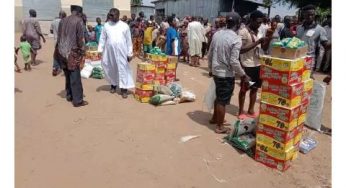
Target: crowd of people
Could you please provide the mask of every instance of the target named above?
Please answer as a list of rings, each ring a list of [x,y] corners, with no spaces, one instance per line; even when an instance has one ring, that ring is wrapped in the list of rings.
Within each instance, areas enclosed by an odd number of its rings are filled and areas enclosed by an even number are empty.
[[[213,116],[209,123],[216,124],[216,133],[228,133],[229,129],[224,126],[225,106],[229,103],[234,90],[236,74],[241,77],[240,91],[238,95],[239,105],[238,119],[258,116],[254,108],[257,97],[257,93],[261,86],[259,56],[271,53],[271,43],[290,37],[297,37],[305,42],[308,46],[308,55],[313,58],[312,70],[328,72],[325,82],[329,83],[331,76],[331,16],[327,17],[326,21],[321,25],[316,18],[316,6],[308,5],[302,8],[302,17],[285,16],[283,20],[278,15],[271,19],[263,13],[257,10],[243,17],[234,12],[225,17],[221,16],[217,17],[212,25],[207,18],[192,16],[187,16],[182,19],[178,19],[175,14],[163,18],[159,24],[153,15],[146,19],[144,13],[140,12],[137,18],[133,13],[130,18],[123,16],[120,20],[120,11],[115,8],[111,8],[103,25],[101,18],[96,19],[96,26],[87,25],[87,17],[83,12],[82,7],[73,5],[71,9],[71,15],[66,17],[66,13],[61,11],[58,18],[52,22],[51,31],[56,42],[53,60],[53,76],[57,75],[62,69],[65,75],[66,81],[65,87],[67,100],[72,102],[75,107],[83,106],[88,104],[83,98],[83,90],[80,73],[81,65],[84,60],[85,44],[89,42],[98,42],[98,50],[102,55],[102,66],[104,70],[106,79],[110,84],[110,92],[114,93],[119,86],[123,98],[127,98],[127,90],[135,87],[129,63],[134,56],[145,60],[153,47],[157,47],[168,55],[177,56],[181,62],[185,62],[194,67],[200,66],[206,55],[209,69],[209,74],[214,80],[216,87],[216,97]],[[29,10],[30,18],[25,19],[23,23],[23,32],[20,45],[16,50],[16,54],[21,49],[25,64],[25,70],[31,70],[30,64],[35,65],[37,52],[41,47],[40,39],[45,40],[37,20],[35,10]],[[249,107],[244,111],[244,104],[249,90]]]

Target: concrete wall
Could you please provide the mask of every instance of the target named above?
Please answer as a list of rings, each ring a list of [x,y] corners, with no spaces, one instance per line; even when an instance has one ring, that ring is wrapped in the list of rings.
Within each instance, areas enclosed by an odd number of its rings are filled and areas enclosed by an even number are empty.
[[[24,16],[23,13],[23,1],[26,1],[24,0],[15,0],[15,28],[15,32],[21,32],[22,28],[21,26],[21,22],[23,18],[28,16],[28,13],[24,13]],[[114,7],[119,8],[121,16],[126,14],[129,18],[131,14],[130,0],[113,0]],[[61,0],[61,9],[65,11],[69,16],[70,14],[70,5],[78,5],[83,6],[83,0]],[[49,31],[50,21],[40,21],[41,27],[44,33],[49,33]],[[109,7],[112,8],[114,8],[113,7]]]

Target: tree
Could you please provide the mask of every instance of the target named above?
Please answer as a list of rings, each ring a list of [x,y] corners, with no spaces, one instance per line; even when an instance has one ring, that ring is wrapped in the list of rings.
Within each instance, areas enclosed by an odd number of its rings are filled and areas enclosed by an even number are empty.
[[[315,5],[316,6],[322,9],[326,9],[331,8],[331,0],[270,0],[274,3],[289,4],[292,8],[292,6],[296,6],[297,8],[301,8],[309,4]]]
[[[141,0],[131,0],[131,5],[142,5],[143,3],[143,1]]]

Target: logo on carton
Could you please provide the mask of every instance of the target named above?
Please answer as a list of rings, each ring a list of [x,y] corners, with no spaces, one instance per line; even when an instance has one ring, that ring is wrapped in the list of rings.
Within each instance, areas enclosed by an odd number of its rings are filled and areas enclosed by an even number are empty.
[[[265,65],[272,66],[272,59],[271,58],[267,58],[263,61],[265,61]]]

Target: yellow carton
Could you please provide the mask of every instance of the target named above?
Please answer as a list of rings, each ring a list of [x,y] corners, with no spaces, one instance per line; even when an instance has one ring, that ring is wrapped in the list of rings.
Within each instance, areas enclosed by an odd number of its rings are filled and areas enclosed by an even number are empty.
[[[136,84],[136,88],[147,91],[153,90],[153,84],[145,84],[137,82]]]
[[[142,103],[148,103],[150,101],[150,97],[141,97],[136,94],[134,96],[136,100],[137,100]]]
[[[175,70],[177,65],[176,63],[169,63],[168,62],[167,67],[166,69],[169,70]]]
[[[157,69],[156,67],[156,74],[164,74],[166,70],[167,69],[158,67]]]
[[[256,143],[258,143],[263,144],[263,145],[272,147],[280,151],[286,151],[288,150],[298,143],[299,143],[302,137],[302,133],[300,133],[290,140],[285,143],[281,142],[280,142],[274,138],[266,135],[265,134],[261,134],[257,133],[256,136]]]
[[[294,59],[302,57],[307,55],[308,49],[307,45],[303,46],[305,47],[296,48],[298,49],[293,49],[281,47],[273,47],[271,52],[271,56],[276,57],[290,59]]]
[[[178,57],[176,56],[170,56],[166,57],[168,58],[168,63],[178,63]]]
[[[155,65],[153,64],[142,62],[144,63],[139,63],[137,64],[137,68],[138,70],[147,71],[154,71],[155,69]]]
[[[305,81],[304,82],[304,90],[302,90],[306,92],[312,90],[313,86],[313,79],[309,79]]]
[[[300,58],[291,60],[292,59],[287,59],[277,58],[269,56],[262,56],[260,59],[261,66],[262,65],[264,65],[278,71],[285,72],[293,71],[297,71],[301,70],[304,66],[304,58]]]
[[[299,151],[299,141],[298,144],[295,145],[288,149],[289,150],[283,151],[279,150],[270,146],[265,145],[260,143],[256,143],[256,150],[258,150],[262,152],[275,159],[280,160],[293,160],[298,157],[297,156]]]

